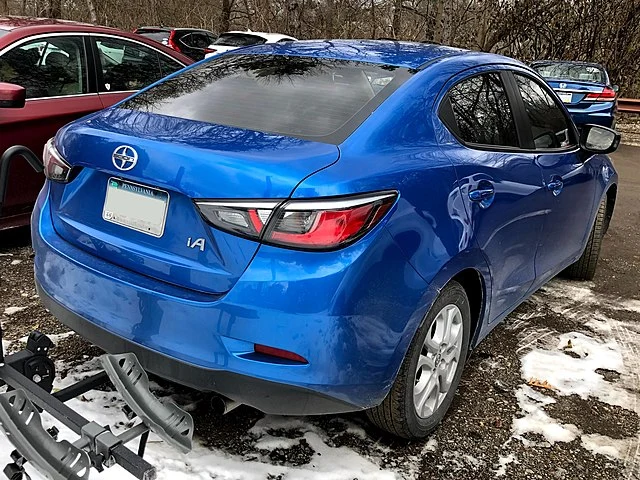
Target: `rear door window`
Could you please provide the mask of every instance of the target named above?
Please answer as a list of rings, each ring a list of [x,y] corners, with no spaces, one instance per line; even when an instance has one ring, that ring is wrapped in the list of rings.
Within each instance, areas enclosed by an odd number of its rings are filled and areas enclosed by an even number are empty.
[[[541,84],[529,77],[513,73],[525,108],[529,123],[535,149],[565,148],[575,144],[573,129],[562,108],[546,90]]]
[[[138,34],[168,46],[168,41],[170,32],[166,31],[158,31],[160,30],[153,31],[151,30],[147,31],[144,30],[136,32]]]
[[[17,84],[25,88],[28,99],[76,95],[88,93],[87,63],[84,42],[81,37],[57,37],[42,38],[25,43],[6,52],[0,58],[0,82],[4,82]]]
[[[210,40],[208,36],[199,32],[195,32],[184,36],[181,40],[186,46],[193,48],[202,49],[206,48],[211,44]]]
[[[160,58],[163,54],[147,46],[121,39],[111,38],[96,38],[95,42],[98,60],[98,71],[99,75],[98,88],[101,93],[138,90],[162,78],[164,74]],[[166,57],[164,61],[171,61]]]
[[[216,45],[239,47],[262,44],[266,43],[266,39],[263,37],[255,35],[240,33],[226,33],[220,35],[214,43]]]
[[[412,74],[409,70],[397,67],[359,62],[296,56],[268,55],[226,55],[190,69],[122,103],[120,107],[204,122],[335,143],[347,137],[368,114]]]
[[[492,72],[471,77],[460,82],[450,89],[441,111],[441,116],[446,125],[465,143],[479,145],[507,147],[519,147],[516,127],[510,103],[503,83],[499,73]]]

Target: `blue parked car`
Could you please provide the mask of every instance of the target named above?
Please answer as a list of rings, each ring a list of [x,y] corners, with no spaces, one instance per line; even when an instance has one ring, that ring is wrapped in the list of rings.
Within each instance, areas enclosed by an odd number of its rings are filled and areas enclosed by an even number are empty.
[[[575,123],[579,126],[587,124],[596,124],[612,128],[615,126],[615,115],[617,106],[616,99],[618,87],[610,82],[609,77],[604,67],[595,63],[564,61],[538,61],[531,64],[532,68],[542,76],[556,92],[571,114]]]
[[[135,352],[146,369],[163,377],[275,414],[319,414],[365,410],[376,425],[404,438],[424,437],[438,425],[451,403],[469,353],[503,318],[542,285],[563,270],[572,278],[589,279],[594,275],[601,241],[613,212],[618,177],[606,153],[616,149],[620,136],[606,127],[586,126],[579,135],[564,106],[532,69],[512,59],[439,46],[399,42],[350,40],[261,45],[226,54],[184,69],[121,103],[63,127],[45,149],[47,182],[39,197],[32,224],[37,287],[43,304],[65,324],[109,352]]]

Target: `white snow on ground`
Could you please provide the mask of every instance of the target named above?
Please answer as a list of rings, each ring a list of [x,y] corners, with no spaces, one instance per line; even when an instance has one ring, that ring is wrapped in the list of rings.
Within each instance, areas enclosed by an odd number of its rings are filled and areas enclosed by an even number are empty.
[[[601,369],[622,372],[623,368],[623,360],[619,345],[613,340],[602,342],[578,332],[560,335],[556,350],[536,349],[529,352],[521,359],[521,368],[522,376],[525,380],[538,379],[547,381],[556,391],[560,395],[568,395],[577,394],[584,400],[591,396],[609,404],[627,407],[633,404],[635,396],[626,390],[608,382],[596,370]]]
[[[370,459],[362,456],[347,447],[332,447],[327,444],[321,430],[300,418],[292,417],[266,416],[258,421],[249,432],[259,450],[270,451],[277,448],[288,448],[304,439],[316,453],[310,463],[299,467],[272,465],[268,459],[255,454],[242,455],[231,455],[202,446],[196,441],[192,452],[186,455],[180,453],[160,440],[156,435],[151,435],[145,457],[158,471],[158,480],[218,479],[223,480],[264,480],[270,475],[302,480],[348,480],[356,478],[391,480],[401,477],[392,471],[384,471]],[[122,433],[124,427],[118,424],[127,420],[121,409],[124,404],[116,392],[105,392],[93,390],[76,399],[69,401],[68,405],[82,415],[101,424],[114,426],[114,434]],[[79,379],[97,372],[98,363],[94,358],[69,374],[64,380],[56,382],[54,389],[61,389]],[[118,465],[100,473],[91,471],[91,478],[106,480],[121,480],[127,477]],[[60,430],[59,440],[75,441],[77,437],[46,414],[42,415],[44,428],[55,424]],[[302,436],[294,439],[275,437],[267,433],[279,428],[298,429]],[[13,449],[4,435],[0,435],[0,452],[8,452]],[[37,471],[27,467],[33,480],[45,479]],[[353,424],[354,431],[359,428]]]
[[[521,374],[524,381],[546,382],[560,401],[563,396],[577,395],[584,399],[593,398],[605,403],[622,407],[640,414],[640,403],[637,398],[640,385],[640,361],[638,349],[640,342],[640,330],[635,320],[624,321],[607,317],[607,311],[640,312],[640,300],[622,300],[614,297],[596,294],[590,288],[569,282],[554,281],[533,297],[533,301],[567,318],[581,322],[585,327],[584,331],[561,334],[547,328],[535,328],[522,338]],[[543,394],[526,385],[522,385],[515,391],[522,413],[512,421],[513,436],[522,440],[526,446],[529,442],[521,436],[528,432],[541,434],[549,443],[553,441],[571,441],[579,437],[583,447],[596,455],[602,455],[623,461],[630,478],[639,471],[640,453],[640,436],[619,439],[597,434],[583,434],[575,425],[564,425],[549,416],[544,410],[545,406],[555,402],[554,398]],[[540,317],[544,325],[544,310],[523,315],[514,325],[521,325],[522,320],[535,321],[535,317]],[[612,382],[605,380],[601,370],[617,372],[620,378]]]
[[[23,262],[22,261],[22,260],[17,259],[12,261],[11,261],[10,265],[17,265]]]
[[[5,315],[9,316],[21,311],[25,310],[28,307],[8,307],[4,309],[4,315]]]
[[[512,463],[518,463],[516,458],[512,453],[504,457],[500,457],[498,461],[497,469],[494,476],[499,477],[506,475],[508,465]]]
[[[633,439],[615,439],[608,436],[597,434],[584,434],[581,438],[582,446],[596,454],[601,454],[613,459],[624,459],[624,454],[630,447],[633,442]]]
[[[512,429],[513,434],[516,438],[520,438],[526,445],[527,441],[521,437],[526,433],[533,433],[541,435],[551,444],[558,442],[571,442],[579,435],[580,431],[574,424],[561,424],[547,415],[543,409],[544,406],[556,402],[553,398],[540,393],[526,385],[521,385],[516,392],[516,396],[520,408],[524,416],[513,420]]]

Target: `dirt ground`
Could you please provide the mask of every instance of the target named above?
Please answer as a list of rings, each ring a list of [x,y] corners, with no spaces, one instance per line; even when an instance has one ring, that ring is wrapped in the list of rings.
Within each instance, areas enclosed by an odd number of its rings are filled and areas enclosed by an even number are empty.
[[[203,395],[160,382],[159,392],[191,405],[199,443],[222,457],[246,462],[247,472],[257,466],[266,468],[264,478],[386,478],[463,479],[640,479],[639,393],[640,389],[640,207],[640,147],[622,146],[612,157],[621,178],[614,217],[603,246],[595,282],[579,283],[556,279],[523,304],[476,349],[468,363],[454,404],[440,428],[428,440],[410,443],[385,435],[368,424],[363,414],[301,418],[291,422],[265,417],[251,408],[240,407],[222,418],[213,416]],[[27,332],[37,328],[48,334],[63,334],[67,330],[40,306],[32,282],[32,255],[27,231],[0,232],[0,317],[10,349],[16,349]],[[310,476],[320,459],[316,437],[328,451],[354,454],[378,466],[378,473]],[[75,372],[101,352],[73,335],[60,335],[55,353],[63,376],[76,368]],[[556,371],[548,371],[548,378],[535,378],[542,387],[528,387],[527,364],[538,373],[545,358],[561,358]],[[213,470],[210,478],[236,478],[233,474],[220,475]],[[606,362],[607,352],[621,361]],[[237,474],[237,478],[257,478],[249,475]],[[280,440],[266,445],[265,438]],[[255,428],[262,421],[267,427]]]

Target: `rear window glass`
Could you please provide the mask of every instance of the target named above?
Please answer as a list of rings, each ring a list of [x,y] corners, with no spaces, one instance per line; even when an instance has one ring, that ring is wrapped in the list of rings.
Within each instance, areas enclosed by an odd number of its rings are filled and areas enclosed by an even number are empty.
[[[274,55],[229,55],[199,65],[161,83],[121,104],[120,108],[136,110],[199,121],[334,143],[338,143],[348,136],[382,101],[411,75],[411,71],[403,68],[359,62],[309,57]]]
[[[0,29],[0,37],[1,37],[7,34],[8,32],[8,30]]]
[[[550,63],[548,64],[537,64],[532,67],[544,78],[549,79],[592,82],[606,84],[606,76],[602,68],[594,65],[588,65],[557,63]]]
[[[157,31],[153,32],[149,32],[141,31],[143,32],[138,32],[138,34],[151,39],[157,42],[167,44],[169,36],[169,32]]]
[[[220,35],[213,45],[229,46],[238,47],[262,44],[266,42],[266,39],[260,36],[255,35],[245,34],[226,33]]]

